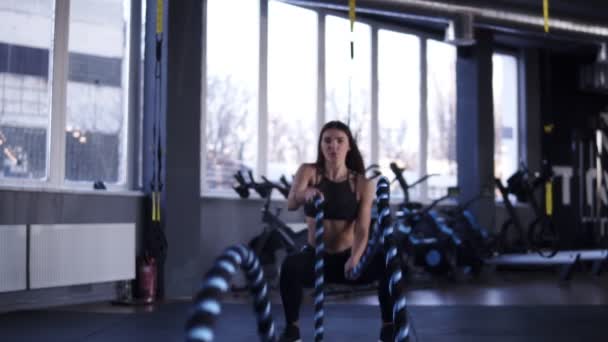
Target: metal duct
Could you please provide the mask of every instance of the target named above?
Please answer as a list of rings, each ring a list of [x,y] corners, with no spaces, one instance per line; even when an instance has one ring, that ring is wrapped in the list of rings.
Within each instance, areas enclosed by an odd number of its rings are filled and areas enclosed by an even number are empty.
[[[608,64],[608,43],[604,42],[602,43],[601,43],[598,49],[597,59],[596,62],[600,64]]]
[[[448,43],[459,46],[469,46],[475,44],[474,31],[474,19],[472,14],[468,13],[467,14],[463,14],[454,19],[450,20],[446,29],[444,40],[447,44]]]
[[[447,24],[454,18],[463,14],[470,14],[474,16],[476,25],[484,27],[491,27],[501,31],[518,30],[530,30],[542,32],[544,25],[544,19],[541,13],[535,14],[492,9],[488,7],[450,4],[439,1],[425,0],[358,0],[357,5],[357,12],[393,17],[421,19],[443,22]],[[608,26],[591,24],[579,20],[553,16],[550,19],[551,34],[592,41],[603,41],[608,39]],[[309,7],[324,8],[345,11],[347,7],[346,1],[330,0],[280,0],[289,3]]]

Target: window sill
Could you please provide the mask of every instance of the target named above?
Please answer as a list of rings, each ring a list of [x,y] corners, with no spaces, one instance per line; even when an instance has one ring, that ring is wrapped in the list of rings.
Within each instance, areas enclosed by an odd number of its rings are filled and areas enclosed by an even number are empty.
[[[112,196],[137,197],[145,196],[143,192],[135,190],[129,190],[117,188],[104,190],[89,189],[82,187],[58,187],[49,185],[37,184],[12,184],[0,183],[0,191],[25,192],[35,192],[48,193],[69,194],[91,195]]]
[[[260,197],[253,191],[250,192],[250,197],[246,198],[242,198],[238,196],[238,194],[233,191],[232,192],[226,191],[227,192],[219,191],[214,192],[207,192],[201,194],[201,199],[212,199],[235,200],[248,200],[265,201],[265,199]],[[279,195],[273,195],[272,198],[272,202],[286,202],[287,200],[283,197]]]

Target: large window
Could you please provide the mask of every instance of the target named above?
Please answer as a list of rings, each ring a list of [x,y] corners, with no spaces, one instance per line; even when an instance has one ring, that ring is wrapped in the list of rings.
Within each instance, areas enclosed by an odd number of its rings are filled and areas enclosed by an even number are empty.
[[[275,1],[269,1],[268,44],[268,161],[267,176],[271,179],[278,179],[282,173],[290,178],[302,162],[313,162],[316,156],[316,140],[317,122],[316,118],[317,56],[317,16],[315,12]]]
[[[49,64],[52,56],[53,8],[53,0],[45,1],[19,1],[1,2],[0,7],[0,178],[43,179],[47,178],[47,149],[50,132],[50,81]]]
[[[125,188],[130,168],[127,159],[128,140],[130,136],[128,124],[128,82],[130,63],[128,59],[131,9],[130,0],[82,0],[69,2],[46,0],[33,1],[4,1],[0,6],[0,179],[3,184],[38,185],[55,187],[84,185],[91,190],[93,181],[102,181],[112,188]]]
[[[214,191],[223,190],[231,190],[234,172],[241,169],[255,169],[257,161],[258,136],[257,131],[258,123],[257,106],[258,102],[259,46],[259,1],[243,0],[208,0],[207,5],[207,48],[206,52],[207,74],[206,161],[206,185],[202,188]]]
[[[109,183],[124,183],[126,179],[127,163],[126,159],[127,127],[127,104],[128,66],[127,51],[129,12],[128,4],[122,0],[79,0],[70,2],[69,48],[67,98],[65,179],[72,181],[95,181],[99,180]]]
[[[354,24],[354,59],[351,60],[351,50],[350,46],[351,36],[349,20],[327,15],[326,20],[326,45],[325,64],[326,86],[325,116],[326,121],[335,120],[340,120],[350,125],[366,164],[370,163],[371,153],[371,30],[369,25],[358,23]]]
[[[494,161],[495,177],[504,181],[517,170],[519,157],[518,154],[518,104],[517,61],[515,57],[511,55],[501,54],[494,54],[492,59],[493,63],[493,92],[494,110],[495,142]]]
[[[388,166],[391,162],[395,162],[406,168],[404,174],[408,182],[412,182],[420,176],[419,159],[420,133],[420,42],[418,37],[411,35],[383,30],[379,30],[378,40],[379,124],[380,129],[379,140],[379,161],[383,174],[393,176]],[[410,196],[414,197],[419,196],[418,186],[410,191]],[[395,187],[392,193],[397,196],[402,195],[401,188]]]
[[[439,175],[428,179],[428,198],[437,198],[445,195],[448,187],[457,185],[456,133],[456,98],[455,94],[456,82],[456,72],[455,68],[456,58],[456,48],[448,44],[433,40],[427,40],[427,108],[428,112],[427,173]]]

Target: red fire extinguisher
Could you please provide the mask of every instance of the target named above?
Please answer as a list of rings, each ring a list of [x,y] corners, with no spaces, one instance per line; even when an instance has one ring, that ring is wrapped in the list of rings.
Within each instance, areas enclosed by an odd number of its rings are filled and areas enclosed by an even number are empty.
[[[140,259],[138,271],[139,283],[139,293],[142,300],[147,303],[150,303],[154,301],[156,297],[156,291],[157,285],[156,281],[157,277],[157,266],[155,258],[147,255]]]

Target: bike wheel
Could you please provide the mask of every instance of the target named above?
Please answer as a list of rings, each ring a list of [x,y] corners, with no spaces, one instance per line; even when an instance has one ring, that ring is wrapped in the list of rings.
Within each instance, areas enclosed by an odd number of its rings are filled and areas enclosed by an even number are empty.
[[[518,229],[512,220],[509,219],[503,223],[500,231],[499,242],[499,251],[501,254],[508,253],[525,253],[527,250],[525,238],[523,232]]]
[[[556,255],[559,250],[559,234],[551,221],[545,218],[537,218],[528,226],[528,240],[534,251],[538,253],[541,257],[550,258]]]

